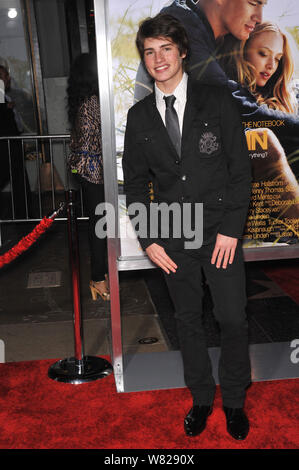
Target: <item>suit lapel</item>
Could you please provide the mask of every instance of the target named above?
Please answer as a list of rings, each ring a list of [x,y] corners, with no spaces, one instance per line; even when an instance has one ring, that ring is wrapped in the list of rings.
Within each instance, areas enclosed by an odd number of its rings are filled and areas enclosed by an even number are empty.
[[[195,117],[198,116],[198,112],[199,112],[201,107],[201,103],[198,96],[198,93],[195,93],[194,88],[195,85],[189,77],[187,91],[187,100],[184,115],[183,125],[182,138],[182,148],[188,141],[188,135],[192,128],[192,123]]]
[[[149,104],[149,108],[150,114],[149,116],[152,124],[158,134],[158,139],[165,144],[166,144],[173,158],[177,159],[178,155],[174,146],[170,138],[166,128],[164,124],[160,114],[157,108],[156,103],[155,93],[154,92],[150,95]]]

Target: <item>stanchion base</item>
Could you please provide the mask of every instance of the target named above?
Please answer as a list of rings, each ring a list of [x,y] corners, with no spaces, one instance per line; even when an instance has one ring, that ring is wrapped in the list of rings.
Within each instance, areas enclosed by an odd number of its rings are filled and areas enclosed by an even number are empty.
[[[49,368],[48,373],[49,378],[61,382],[75,384],[79,384],[96,380],[103,378],[113,372],[113,367],[108,361],[100,357],[84,356],[83,361],[79,361],[73,357],[58,361]]]

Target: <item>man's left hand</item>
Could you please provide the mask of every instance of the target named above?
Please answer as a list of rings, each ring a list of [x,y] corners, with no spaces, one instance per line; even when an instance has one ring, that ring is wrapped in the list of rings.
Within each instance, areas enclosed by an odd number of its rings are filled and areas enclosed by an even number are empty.
[[[232,264],[233,262],[238,239],[220,234],[218,234],[216,240],[215,246],[213,251],[211,260],[211,264],[215,264],[216,261],[216,268],[220,268],[222,263],[222,268],[225,269],[227,268],[227,263]]]

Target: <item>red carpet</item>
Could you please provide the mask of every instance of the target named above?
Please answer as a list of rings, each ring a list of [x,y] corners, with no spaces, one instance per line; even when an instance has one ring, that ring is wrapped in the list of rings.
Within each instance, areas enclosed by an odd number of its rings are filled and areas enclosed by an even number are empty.
[[[48,379],[47,374],[49,366],[56,360],[25,362],[0,364],[0,449],[299,449],[299,379],[254,383],[248,391],[246,407],[251,423],[251,431],[246,440],[239,443],[231,438],[226,431],[219,389],[217,389],[213,415],[209,419],[207,427],[203,434],[195,438],[188,438],[184,435],[183,420],[190,407],[191,402],[189,392],[185,389],[144,392],[120,394],[116,392],[113,375],[94,382],[78,385],[63,384]]]

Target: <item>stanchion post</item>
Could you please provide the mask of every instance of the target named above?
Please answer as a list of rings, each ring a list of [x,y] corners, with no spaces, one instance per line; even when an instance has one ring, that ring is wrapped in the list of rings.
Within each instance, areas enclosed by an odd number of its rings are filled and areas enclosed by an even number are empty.
[[[95,380],[102,378],[110,374],[113,369],[110,363],[103,358],[84,355],[83,324],[81,310],[80,287],[80,265],[76,210],[76,202],[75,200],[76,194],[74,190],[70,190],[66,192],[67,215],[68,237],[71,274],[72,291],[73,295],[73,311],[74,333],[74,357],[64,359],[57,362],[49,368],[48,375],[51,379],[62,382],[78,384]]]
[[[76,213],[75,192],[72,190],[66,192],[67,214],[68,239],[69,245],[69,254],[71,273],[73,300],[74,335],[75,358],[77,367],[81,372],[83,365],[84,352],[83,349],[83,325],[81,311],[80,288],[80,265],[79,254],[78,235]]]

